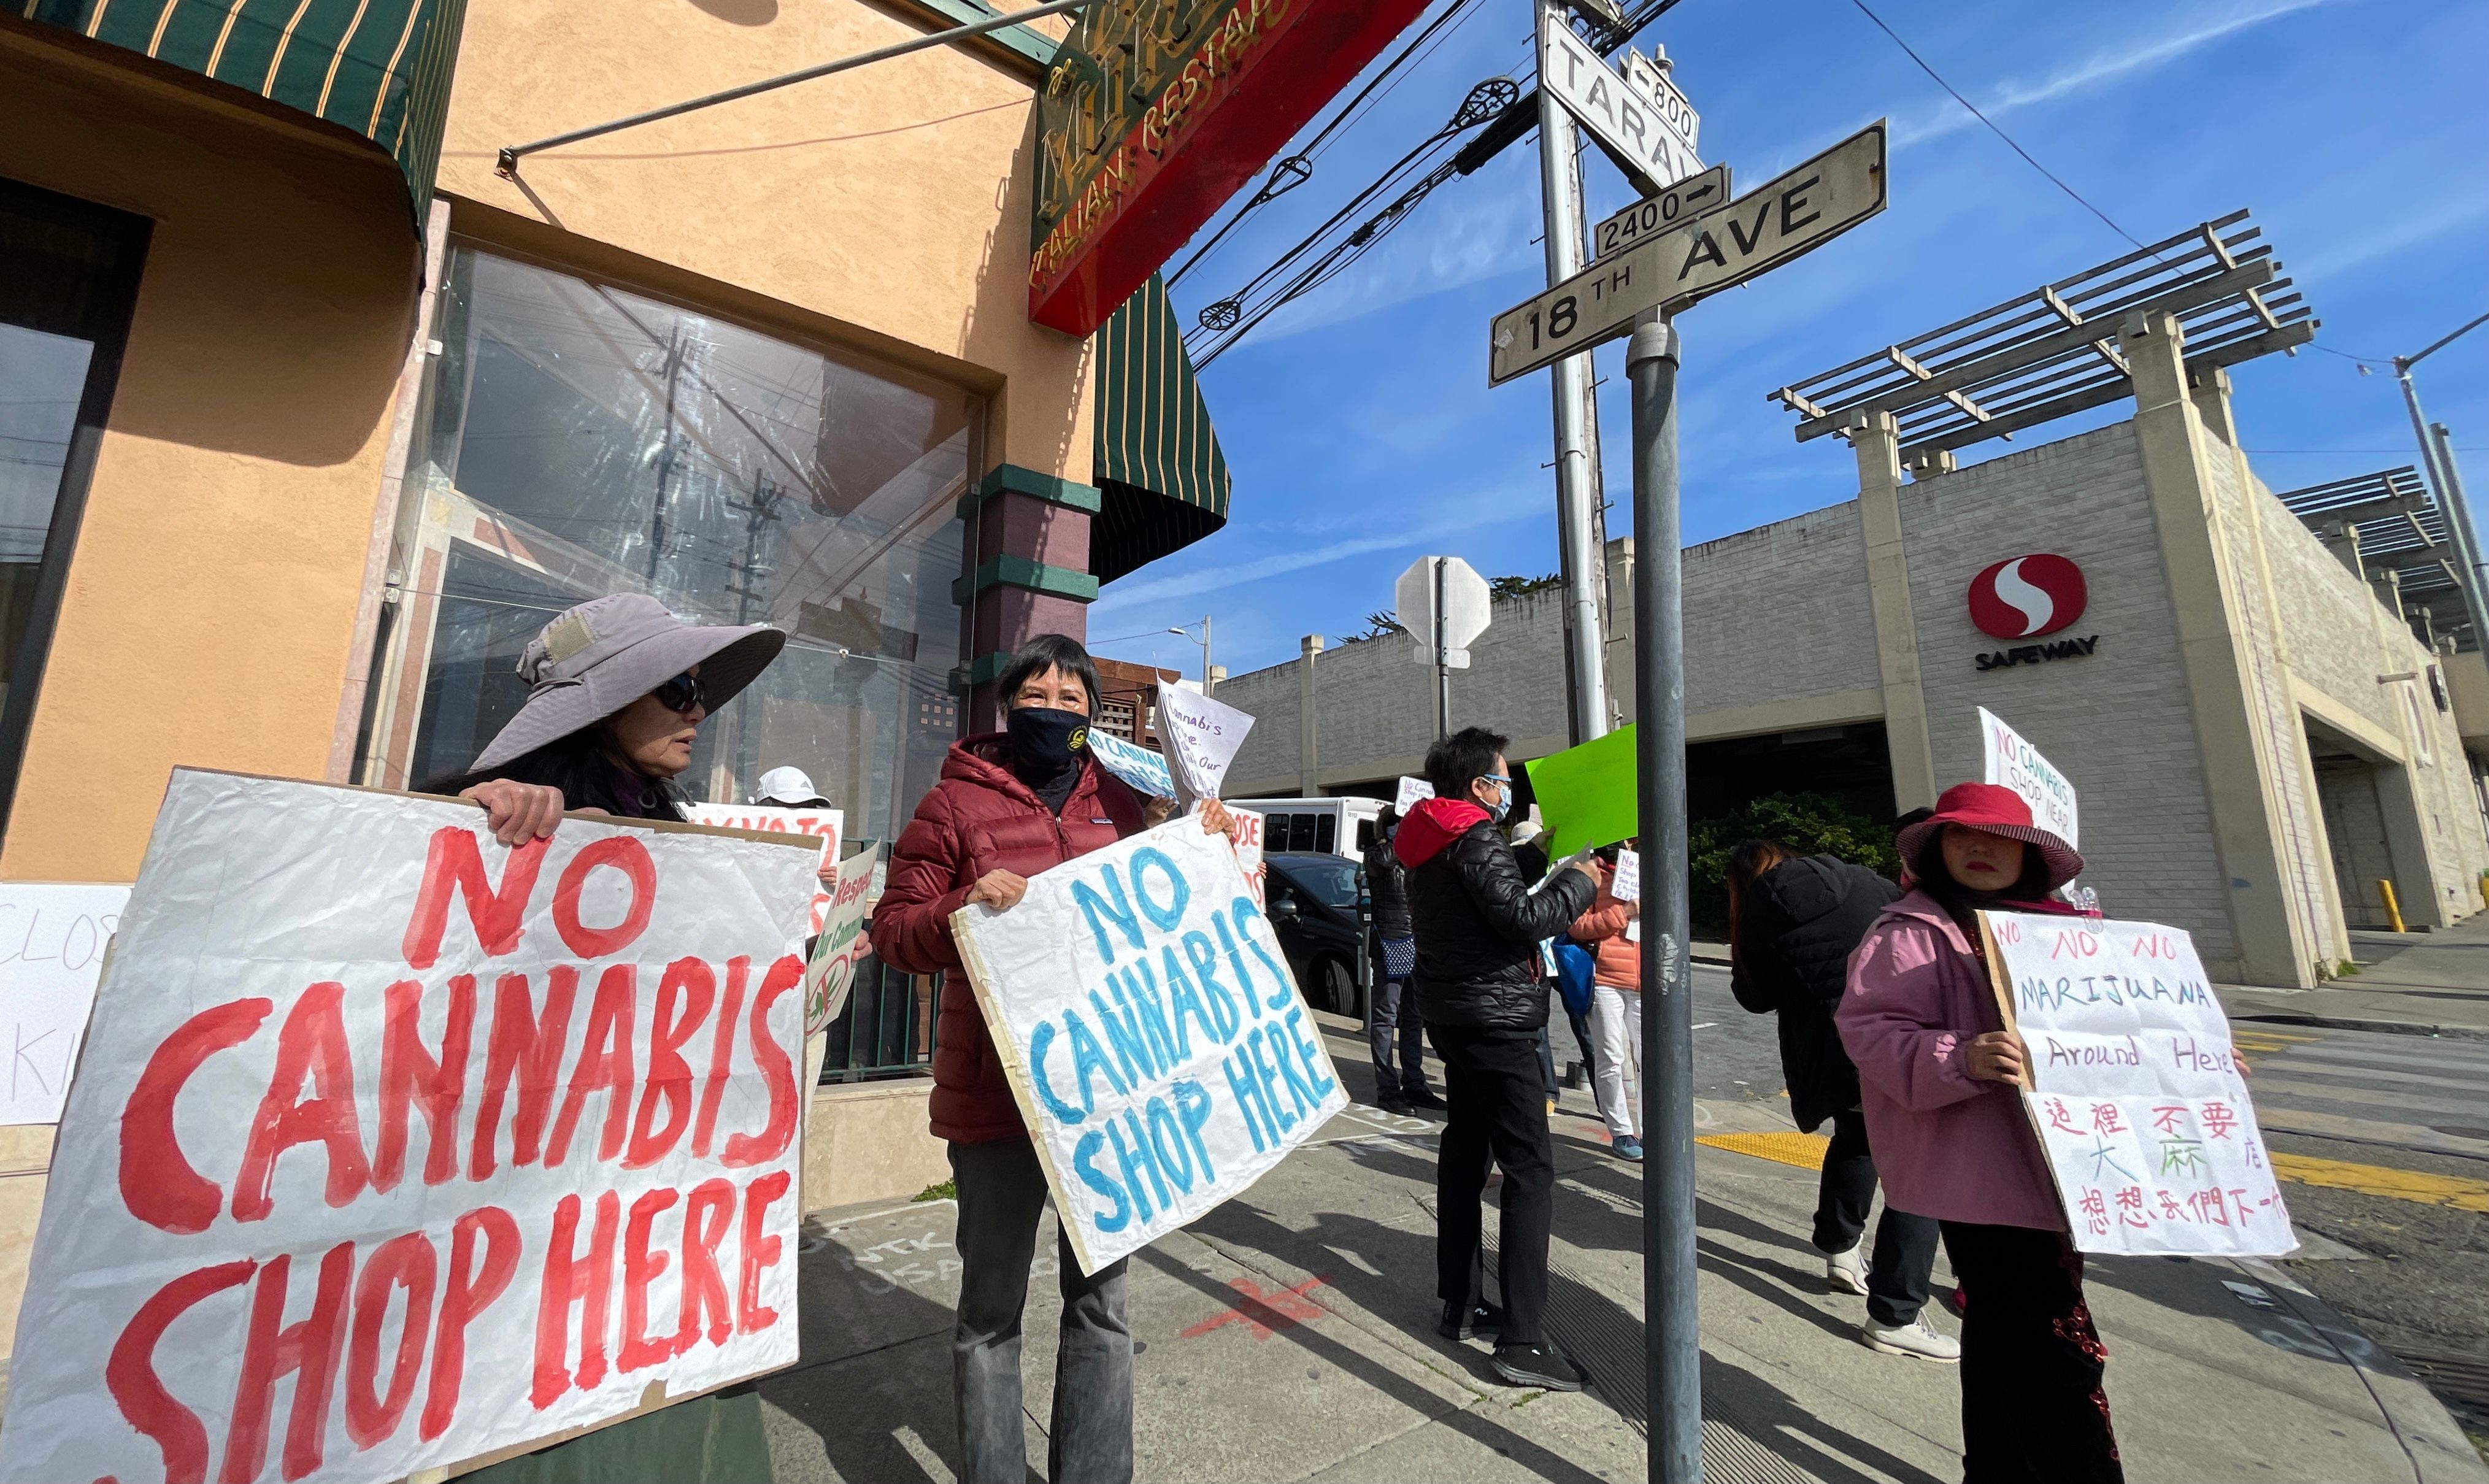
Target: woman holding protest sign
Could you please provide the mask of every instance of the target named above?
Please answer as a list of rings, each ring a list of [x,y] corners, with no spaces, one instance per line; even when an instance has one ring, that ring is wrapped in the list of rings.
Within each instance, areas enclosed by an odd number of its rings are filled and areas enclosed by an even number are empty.
[[[2069,912],[2049,896],[2082,870],[2081,856],[2060,837],[2034,825],[2028,804],[2002,785],[1962,783],[1945,791],[1931,815],[1901,831],[1896,843],[1916,888],[1884,910],[1851,957],[1836,1026],[1859,1075],[1870,1142],[1891,1204],[1937,1220],[1966,1305],[1960,1344],[1965,1484],[2009,1480],[2116,1481],[2124,1478],[2102,1380],[2105,1355],[2083,1298],[2082,1270],[2044,1153],[2016,1089],[2025,1083],[2026,1049],[2003,1024],[1976,916],[1979,911]]]
[[[684,623],[649,595],[620,592],[577,605],[550,621],[523,650],[516,670],[530,685],[529,699],[463,775],[420,785],[417,791],[454,795],[483,804],[496,839],[508,845],[552,835],[563,811],[593,811],[625,817],[680,820],[682,796],[672,781],[689,767],[700,723],[754,680],[785,647],[785,632],[764,625],[708,626]]]
[[[1045,1176],[953,941],[949,920],[970,901],[1006,911],[1020,901],[1031,876],[1148,827],[1152,812],[1138,795],[1092,758],[1084,744],[1100,683],[1084,646],[1064,635],[1041,635],[1019,648],[998,677],[1007,729],[961,739],[894,847],[873,932],[883,961],[911,974],[944,974],[933,1064],[931,1132],[949,1142],[958,1201],[957,1242],[962,1270],[953,1355],[963,1484],[1019,1484],[1026,1474],[1020,1369],[1021,1322],[1038,1223],[1048,1199]],[[1068,1237],[1058,1249],[1062,1308],[1047,1473],[1051,1479],[1112,1484],[1132,1478],[1132,1344],[1127,1325],[1124,1261],[1084,1275]],[[1214,798],[1201,806],[1204,831],[1233,834],[1227,811]]]

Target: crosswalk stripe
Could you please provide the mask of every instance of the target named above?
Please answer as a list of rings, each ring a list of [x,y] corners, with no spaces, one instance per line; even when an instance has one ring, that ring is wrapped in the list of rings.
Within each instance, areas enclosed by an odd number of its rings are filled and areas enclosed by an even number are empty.
[[[2285,1180],[2375,1196],[2489,1213],[2489,1182],[2273,1152],[2271,1158],[2274,1172]]]

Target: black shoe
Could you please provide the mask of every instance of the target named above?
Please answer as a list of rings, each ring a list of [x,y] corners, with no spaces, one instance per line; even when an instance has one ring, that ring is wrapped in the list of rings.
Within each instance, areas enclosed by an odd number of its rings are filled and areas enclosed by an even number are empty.
[[[1447,1106],[1444,1100],[1432,1091],[1422,1086],[1404,1091],[1402,1099],[1415,1108],[1441,1112]]]
[[[1576,1393],[1584,1388],[1588,1376],[1565,1356],[1548,1346],[1542,1345],[1497,1347],[1491,1360],[1491,1367],[1509,1385]]]
[[[1386,1114],[1402,1117],[1412,1116],[1414,1112],[1411,1102],[1399,1096],[1386,1096],[1378,1099],[1376,1106]]]
[[[1473,1337],[1492,1337],[1500,1333],[1505,1320],[1504,1311],[1498,1306],[1481,1302],[1471,1309],[1465,1319],[1460,1313],[1460,1304],[1446,1302],[1438,1325],[1438,1333],[1448,1340],[1466,1341]]]

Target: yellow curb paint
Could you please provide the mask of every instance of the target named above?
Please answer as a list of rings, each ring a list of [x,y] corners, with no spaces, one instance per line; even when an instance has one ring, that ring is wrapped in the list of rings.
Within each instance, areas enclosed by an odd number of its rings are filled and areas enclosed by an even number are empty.
[[[1694,1143],[1812,1170],[1821,1169],[1829,1140],[1823,1136],[1791,1131],[1788,1132],[1735,1132],[1696,1136]]]
[[[2273,1152],[2270,1156],[2276,1174],[2289,1181],[2375,1196],[2478,1213],[2489,1213],[2489,1182]]]

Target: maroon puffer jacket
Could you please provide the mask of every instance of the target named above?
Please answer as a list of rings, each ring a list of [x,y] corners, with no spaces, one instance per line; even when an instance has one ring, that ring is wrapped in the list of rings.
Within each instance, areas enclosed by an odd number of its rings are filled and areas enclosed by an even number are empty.
[[[939,782],[924,798],[893,848],[883,895],[873,912],[873,948],[886,963],[911,974],[944,973],[933,1061],[935,1084],[930,1107],[931,1132],[948,1141],[975,1143],[1027,1135],[951,935],[950,921],[981,875],[999,869],[1027,877],[1142,829],[1143,803],[1127,785],[1089,761],[1058,818],[1008,769],[1005,732],[965,738],[952,746]]]

